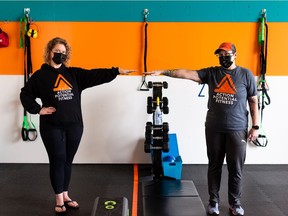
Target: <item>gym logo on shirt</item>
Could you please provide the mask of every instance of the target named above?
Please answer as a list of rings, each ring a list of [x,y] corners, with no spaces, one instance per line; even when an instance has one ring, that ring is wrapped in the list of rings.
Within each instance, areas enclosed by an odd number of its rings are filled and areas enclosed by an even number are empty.
[[[219,83],[214,90],[215,94],[213,95],[213,99],[214,99],[216,103],[231,105],[237,100],[235,97],[237,90],[232,79],[231,78],[229,74],[226,74]]]
[[[71,100],[73,98],[74,94],[72,92],[72,88],[73,86],[60,74],[59,74],[54,85],[53,91],[56,92],[55,97],[56,99],[57,97],[59,101],[67,100]]]

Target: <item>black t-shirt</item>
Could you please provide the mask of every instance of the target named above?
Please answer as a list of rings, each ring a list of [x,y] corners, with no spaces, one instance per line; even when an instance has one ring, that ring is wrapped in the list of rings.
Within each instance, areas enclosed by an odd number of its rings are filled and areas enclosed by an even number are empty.
[[[220,132],[233,131],[238,131],[247,129],[248,123],[248,119],[247,100],[249,97],[257,95],[257,91],[255,78],[252,73],[252,72],[245,68],[237,66],[234,70],[228,70],[222,67],[212,67],[201,69],[197,71],[201,80],[203,84],[207,84],[209,88],[208,110],[206,118],[206,127],[210,127],[215,129]]]

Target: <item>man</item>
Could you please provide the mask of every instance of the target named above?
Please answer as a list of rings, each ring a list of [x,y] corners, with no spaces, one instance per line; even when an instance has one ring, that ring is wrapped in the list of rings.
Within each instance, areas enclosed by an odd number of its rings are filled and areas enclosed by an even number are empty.
[[[205,130],[207,150],[207,154],[209,162],[208,167],[208,181],[209,203],[207,209],[207,213],[211,215],[219,215],[219,194],[221,179],[222,168],[225,156],[229,175],[228,178],[228,197],[231,214],[243,216],[245,214],[240,202],[242,186],[242,176],[246,153],[246,140],[250,141],[255,140],[258,136],[258,110],[257,91],[255,79],[251,71],[245,68],[236,65],[235,61],[237,57],[236,48],[232,43],[224,41],[214,53],[219,59],[220,66],[214,67],[210,67],[198,70],[179,69],[165,70],[160,70],[144,73],[147,75],[164,75],[172,77],[192,80],[199,83],[209,85],[209,91],[208,108],[205,125]],[[252,127],[248,132],[248,119],[247,100],[249,107],[250,113],[252,120]]]

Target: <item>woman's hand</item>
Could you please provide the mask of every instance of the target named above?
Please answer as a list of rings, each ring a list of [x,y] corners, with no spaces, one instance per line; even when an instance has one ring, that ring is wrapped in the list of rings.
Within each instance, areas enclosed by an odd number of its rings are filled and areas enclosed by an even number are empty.
[[[41,115],[48,115],[52,114],[57,110],[53,107],[42,107],[39,113]]]
[[[131,72],[135,72],[135,70],[129,70],[118,68],[119,73],[123,75],[127,75],[131,73]]]

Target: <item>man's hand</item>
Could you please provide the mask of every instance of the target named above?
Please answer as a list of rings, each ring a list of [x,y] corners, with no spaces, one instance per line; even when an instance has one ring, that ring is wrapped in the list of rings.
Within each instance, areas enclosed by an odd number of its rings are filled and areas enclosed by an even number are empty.
[[[149,75],[156,76],[160,75],[165,71],[161,70],[155,70],[153,71],[147,72],[143,72],[144,75]]]
[[[251,128],[249,132],[248,133],[248,140],[249,142],[254,141],[258,138],[258,130],[256,130],[252,128]]]

